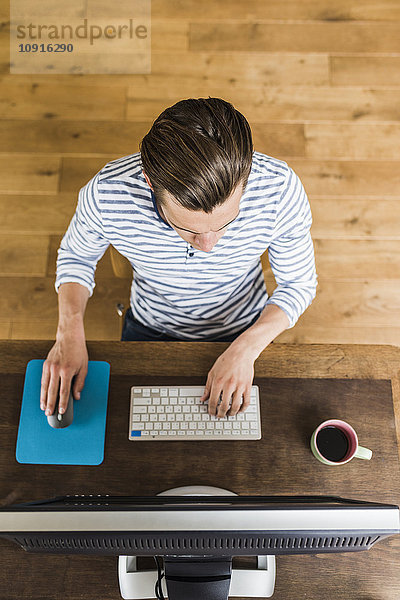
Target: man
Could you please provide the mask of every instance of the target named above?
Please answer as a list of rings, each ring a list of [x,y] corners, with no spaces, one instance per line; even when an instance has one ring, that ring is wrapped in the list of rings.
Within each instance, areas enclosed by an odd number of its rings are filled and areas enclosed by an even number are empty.
[[[56,286],[59,300],[59,320],[56,341],[43,366],[41,408],[52,415],[60,383],[60,413],[65,411],[72,379],[74,397],[79,398],[86,377],[88,360],[83,323],[86,304],[93,291],[95,266],[110,243],[131,262],[134,274],[129,308],[125,318],[122,340],[230,341],[230,345],[219,357],[208,374],[203,402],[208,400],[209,413],[221,417],[245,410],[249,404],[256,357],[283,331],[293,326],[315,297],[317,282],[313,244],[310,233],[312,218],[308,200],[299,178],[286,163],[254,151],[250,127],[243,115],[221,98],[184,99],[161,113],[141,142],[139,152],[107,163],[80,191],[77,208],[58,251]],[[269,299],[265,286],[260,257],[266,251],[278,286]]]

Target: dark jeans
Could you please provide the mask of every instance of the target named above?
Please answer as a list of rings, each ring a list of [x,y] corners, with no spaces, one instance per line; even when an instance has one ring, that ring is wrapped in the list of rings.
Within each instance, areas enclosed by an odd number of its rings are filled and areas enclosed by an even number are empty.
[[[259,317],[259,315],[256,316],[251,323],[242,330],[233,334],[212,339],[205,337],[200,340],[195,340],[187,339],[185,340],[170,336],[161,332],[157,332],[149,327],[143,325],[134,318],[130,306],[125,315],[122,333],[121,337],[121,341],[209,341],[230,342],[232,341],[252,325]]]

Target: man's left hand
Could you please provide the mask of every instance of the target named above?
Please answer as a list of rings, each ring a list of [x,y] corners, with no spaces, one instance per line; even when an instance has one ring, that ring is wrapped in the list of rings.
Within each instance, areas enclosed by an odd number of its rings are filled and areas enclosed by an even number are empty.
[[[233,342],[217,359],[208,374],[205,391],[201,399],[204,403],[208,398],[208,413],[218,417],[233,416],[240,412],[244,412],[250,403],[251,388],[254,375],[254,365],[255,359],[253,354],[244,348],[242,344]],[[222,392],[222,400],[218,406],[218,403]]]

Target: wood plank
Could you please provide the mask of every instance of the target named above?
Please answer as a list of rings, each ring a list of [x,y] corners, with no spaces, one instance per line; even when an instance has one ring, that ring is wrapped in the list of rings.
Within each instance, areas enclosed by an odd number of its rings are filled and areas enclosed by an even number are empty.
[[[11,321],[3,319],[0,319],[0,339],[2,340],[11,338]]]
[[[39,193],[53,193],[57,191],[59,178],[60,164],[60,158],[53,155],[37,155],[33,156],[29,155],[0,155],[0,193],[30,192]]]
[[[390,280],[400,286],[400,266],[398,258],[400,254],[400,241],[388,240],[326,240],[318,239],[314,241],[317,269],[320,281],[348,281],[355,282],[368,279],[376,284]]]
[[[321,325],[317,327],[303,326],[301,318],[293,328],[287,330],[277,337],[276,341],[280,343],[297,344],[385,344],[389,345],[400,346],[400,327],[381,326],[377,327],[370,327],[367,325],[360,327],[340,327],[336,326],[330,327],[325,327]]]
[[[243,113],[251,124],[275,121],[284,122],[324,121],[333,122],[340,120],[361,122],[376,121],[400,121],[399,94],[397,89],[381,90],[345,87],[341,88],[309,85],[299,86],[287,85],[280,87],[259,83],[255,86],[253,81],[244,84],[243,80],[226,81],[214,83],[197,77],[196,82],[190,81],[185,85],[180,78],[172,75],[168,79],[168,89],[160,99],[160,86],[165,86],[167,76],[163,79],[159,76],[149,79],[147,84],[128,87],[127,120],[151,120],[167,107],[182,99],[183,92],[182,87],[187,88],[186,95],[193,97],[227,97],[237,110]]]
[[[0,276],[21,276],[25,275],[35,277],[45,276],[46,271],[49,242],[48,236],[3,234],[0,234]]]
[[[385,239],[400,240],[399,226],[400,220],[400,197],[396,199],[383,199],[379,197],[366,199],[357,199],[341,197],[332,199],[328,198],[324,199],[313,197],[309,198],[313,217],[312,234],[313,239],[366,239]]]
[[[267,52],[228,52],[224,53],[200,52],[195,53],[158,51],[153,49],[151,75],[102,75],[102,84],[106,86],[129,86],[133,89],[145,86],[151,81],[159,90],[163,88],[163,94],[168,92],[167,80],[175,82],[181,90],[181,98],[201,95],[194,92],[201,81],[211,86],[230,86],[241,87],[244,83],[256,85],[325,85],[329,83],[329,57],[322,55],[281,55],[278,62],[275,55]],[[2,69],[0,64],[0,82],[4,85],[19,85],[58,86],[73,85],[77,90],[82,86],[98,87],[99,83],[98,75],[54,75],[50,78],[41,74],[8,75],[8,66]],[[2,56],[0,44],[0,61]]]
[[[0,119],[50,119],[78,121],[83,119],[92,120],[117,121],[124,119],[125,101],[125,87],[105,84],[101,85],[87,86],[80,81],[79,85],[73,84],[33,83],[24,82],[16,83],[8,82],[2,89],[2,100],[0,104]],[[95,96],[97,102],[92,102]]]
[[[245,3],[240,0],[229,0],[229,13],[239,19],[253,19],[288,20],[296,19],[307,20],[345,21],[364,20],[400,20],[400,9],[397,0],[387,0],[380,2],[373,0],[309,0],[287,0],[283,3],[278,0],[249,0]],[[163,0],[152,0],[152,13],[159,19],[177,19],[190,20],[203,18],[208,19],[227,20],[227,9],[225,5],[216,3],[211,0],[203,0],[201,14],[199,14],[199,6],[197,0],[171,0],[167,3]],[[86,17],[101,16],[115,17],[115,7],[106,0],[89,0],[84,6]],[[118,4],[118,16],[123,17],[130,17],[132,13],[132,5],[131,0],[120,0]],[[68,6],[69,13],[77,18],[82,16],[82,9],[78,8],[82,2],[77,2],[75,7]],[[38,9],[40,14],[47,15],[46,1]],[[4,16],[9,14],[4,5],[3,12]],[[50,2],[51,10],[55,10]]]
[[[168,94],[170,85],[166,85],[166,77],[169,84],[178,86],[182,96],[191,97],[198,95],[198,87],[207,84],[214,89],[223,88],[225,96],[227,90],[236,89],[240,90],[244,84],[256,87],[269,86],[313,86],[329,84],[329,57],[323,55],[309,54],[281,54],[278,61],[276,55],[266,52],[250,52],[246,50],[242,51],[229,52],[218,52],[202,51],[177,53],[157,52],[152,52],[152,72],[150,76],[136,76],[130,87],[131,96],[134,96],[134,89],[152,85],[160,90],[163,85],[163,94]]]
[[[12,321],[11,326],[11,331],[9,338],[15,340],[26,340],[30,339],[35,340],[55,340],[57,328],[57,318],[50,320],[34,319],[36,320],[24,320]],[[91,317],[89,308],[84,322],[86,340],[112,340],[119,341],[121,336],[122,327],[122,323],[115,310],[107,319],[96,320]]]
[[[108,162],[121,157],[120,153],[112,155],[101,155],[96,157],[90,156],[80,158],[72,157],[62,157],[61,164],[60,185],[59,192],[73,192],[76,194],[82,186],[86,185]],[[134,153],[139,150],[133,147],[130,153]]]
[[[395,53],[400,52],[400,39],[397,22],[384,21],[379,23],[369,22],[289,23],[268,23],[258,22],[248,23],[244,21],[240,23],[216,23],[190,22],[189,27],[189,51],[196,51],[201,50],[228,51],[234,52],[238,50],[280,52],[314,52],[365,53],[367,47],[369,53],[376,53],[380,52]]]
[[[50,234],[62,234],[66,229],[74,213],[78,198],[78,190],[69,192],[46,196],[36,195],[17,195],[10,194],[0,195],[0,233],[16,233],[20,234],[33,232],[37,235]]]
[[[400,196],[400,173],[398,161],[389,160],[379,161],[364,160],[366,161],[328,160],[330,161],[307,159],[290,159],[289,164],[299,176],[303,183],[308,195],[329,196],[333,195],[337,197],[353,195],[355,196],[396,197]]]
[[[373,56],[330,56],[331,85],[336,86],[385,86],[400,86],[400,56],[387,56],[383,57]],[[376,5],[381,7],[381,2]]]
[[[400,123],[347,123],[328,123],[320,124],[308,123],[304,125],[305,137],[306,156],[313,159],[329,159],[344,158],[354,160],[368,159],[373,160],[377,157],[381,159],[400,160]],[[399,105],[395,108],[400,119],[400,110]]]
[[[302,157],[306,155],[304,132],[304,126],[301,124],[277,123],[250,123],[252,130],[252,134],[254,147],[265,153],[276,157],[283,156],[289,156]],[[234,106],[239,110],[241,108]]]
[[[46,320],[58,319],[57,295],[54,288],[55,277],[32,278],[26,277],[3,277],[1,281],[2,285],[2,293],[0,297],[0,313],[3,320],[10,320],[14,322],[41,319],[45,316]],[[97,322],[113,317],[115,313],[115,306],[117,302],[122,302],[128,307],[130,287],[130,283],[124,279],[113,278],[111,279],[101,279],[97,282],[93,295],[88,304],[87,311],[88,316]]]
[[[100,149],[102,154],[117,153],[128,155],[134,152],[140,141],[150,128],[151,123],[116,121],[67,121],[55,119],[33,120],[10,119],[8,120],[0,120],[0,136],[3,142],[3,151],[14,152],[37,152],[54,153],[97,154]]]
[[[317,271],[319,282],[325,281],[356,282],[368,279],[377,283],[383,281],[400,281],[400,267],[398,259],[400,252],[400,241],[390,240],[355,240],[317,239],[313,238]],[[268,259],[267,250],[262,256],[261,260],[266,280],[273,276]]]
[[[321,280],[317,288],[317,295],[312,303],[300,317],[303,325],[316,328],[329,326],[341,328],[350,327],[396,327],[400,321],[399,280],[378,280],[351,281]],[[266,284],[270,296],[277,285],[268,276]]]
[[[229,13],[236,19],[247,19],[290,20],[294,19],[332,21],[377,20],[400,20],[400,7],[397,0],[387,0],[380,2],[373,0],[318,0],[284,0],[248,0],[244,2],[240,0],[229,0]],[[182,2],[178,0],[171,0],[167,3],[163,0],[152,0],[152,12],[160,18],[167,19],[171,17],[199,21],[204,14],[204,19],[227,20],[227,8],[224,2],[220,4],[212,0],[202,0],[202,14],[199,14],[199,6],[197,0],[186,0]],[[102,0],[102,7],[107,1]]]

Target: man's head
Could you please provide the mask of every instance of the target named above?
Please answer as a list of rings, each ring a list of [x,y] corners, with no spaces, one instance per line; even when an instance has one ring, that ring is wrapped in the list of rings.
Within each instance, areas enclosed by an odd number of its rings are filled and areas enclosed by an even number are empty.
[[[240,199],[247,183],[251,168],[253,151],[252,137],[250,127],[244,116],[229,103],[220,98],[203,98],[182,100],[160,114],[140,144],[143,171],[148,183],[153,190],[161,214],[180,236],[198,249],[209,252],[224,233],[228,224],[238,216]]]

